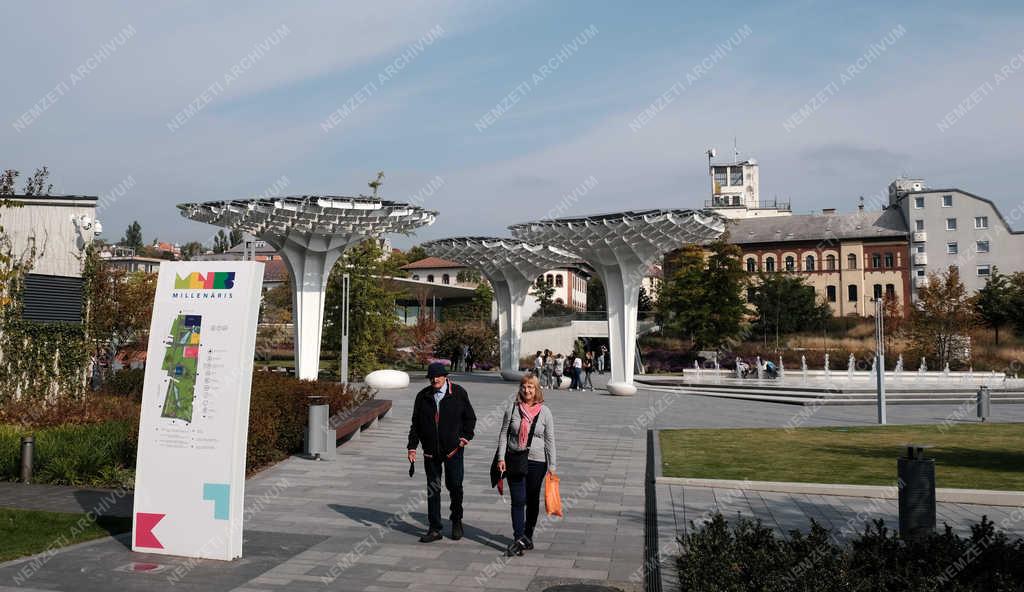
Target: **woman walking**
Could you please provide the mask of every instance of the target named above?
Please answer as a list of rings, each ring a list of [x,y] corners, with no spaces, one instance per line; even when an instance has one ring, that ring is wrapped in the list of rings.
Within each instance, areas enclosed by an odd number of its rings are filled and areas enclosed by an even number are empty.
[[[511,499],[511,514],[513,529],[513,541],[506,550],[506,556],[521,556],[525,550],[532,550],[534,545],[532,540],[540,509],[540,494],[546,474],[555,475],[556,459],[553,414],[544,404],[543,392],[535,376],[527,375],[521,379],[516,403],[505,412],[498,442],[498,469],[507,476]],[[521,466],[509,467],[505,461],[507,452],[526,452],[527,461],[524,473]]]
[[[562,378],[565,366],[565,361],[561,353],[557,353],[554,358],[554,367],[552,388],[556,389],[560,389],[562,385]]]
[[[592,392],[594,389],[591,376],[594,370],[594,351],[587,351],[583,363],[583,369],[585,376],[580,390],[590,389]]]

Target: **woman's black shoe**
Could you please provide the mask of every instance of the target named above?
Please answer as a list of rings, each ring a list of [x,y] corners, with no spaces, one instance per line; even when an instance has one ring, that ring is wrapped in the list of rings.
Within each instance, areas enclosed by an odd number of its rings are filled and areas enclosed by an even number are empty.
[[[519,542],[521,547],[525,550],[534,550],[534,545],[530,537],[523,537]]]
[[[510,557],[515,556],[523,556],[523,548],[519,541],[514,541],[506,548],[506,556]]]
[[[428,530],[428,532],[422,536],[419,540],[419,542],[424,543],[428,543],[440,540],[443,538],[440,532],[433,530]]]

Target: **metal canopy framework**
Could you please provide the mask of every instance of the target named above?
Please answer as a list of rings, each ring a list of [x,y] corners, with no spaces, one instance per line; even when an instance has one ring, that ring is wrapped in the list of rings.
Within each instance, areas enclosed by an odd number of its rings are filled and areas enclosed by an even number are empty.
[[[713,212],[676,209],[632,211],[602,215],[541,220],[509,226],[512,235],[522,240],[556,246],[578,254],[598,274],[605,286],[608,310],[611,379],[607,385],[614,394],[633,394],[637,389],[633,386],[637,309],[637,302],[642,281],[651,264],[666,253],[687,244],[704,244],[719,237],[726,229],[723,220]]]
[[[559,247],[530,243],[510,238],[470,237],[458,237],[431,241],[421,245],[429,254],[458,262],[481,271],[492,285],[498,306],[499,336],[502,376],[507,380],[517,380],[519,375],[520,343],[523,322],[522,310],[530,288],[539,274],[549,269],[575,264],[581,261],[577,255]]]
[[[296,373],[300,379],[314,380],[318,377],[326,285],[331,269],[345,249],[368,238],[389,233],[409,234],[418,227],[433,224],[438,213],[415,206],[368,197],[320,196],[295,196],[276,198],[243,199],[181,204],[177,206],[184,217],[201,222],[247,232],[264,240],[280,252],[293,279],[293,309],[294,313]]]

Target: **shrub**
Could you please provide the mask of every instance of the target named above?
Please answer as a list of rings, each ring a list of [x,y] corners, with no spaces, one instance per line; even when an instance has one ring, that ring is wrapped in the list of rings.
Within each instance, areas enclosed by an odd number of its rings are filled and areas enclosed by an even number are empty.
[[[101,388],[102,392],[114,395],[133,398],[137,400],[141,400],[144,382],[145,370],[141,368],[136,369],[123,369],[119,371],[109,373],[105,379]]]
[[[63,485],[84,486],[132,486],[137,444],[137,424],[123,421],[108,421],[100,423],[81,425],[65,425],[34,430],[34,478],[37,482]],[[0,432],[0,478],[13,481],[19,477],[21,436],[33,433],[30,429],[12,426],[1,426]]]
[[[810,533],[791,532],[790,538],[779,539],[759,522],[741,518],[730,528],[721,514],[716,514],[699,529],[680,539],[683,552],[678,564],[682,590],[826,591],[882,590],[921,591],[944,590],[979,591],[1020,589],[1024,582],[1024,540],[1011,541],[983,516],[981,524],[972,526],[970,538],[959,537],[947,525],[945,531],[910,541],[903,540],[880,521],[867,525],[862,533],[848,545],[837,543],[838,538],[812,520]]]

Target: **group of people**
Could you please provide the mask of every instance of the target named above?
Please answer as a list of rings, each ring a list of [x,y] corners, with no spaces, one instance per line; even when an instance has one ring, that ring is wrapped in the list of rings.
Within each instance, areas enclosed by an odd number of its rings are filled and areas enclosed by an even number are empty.
[[[428,530],[419,540],[426,544],[442,539],[441,504],[440,500],[442,477],[450,498],[450,537],[456,541],[464,536],[463,507],[464,448],[475,438],[476,417],[466,389],[451,381],[443,363],[433,363],[428,367],[427,378],[430,384],[419,392],[415,399],[407,446],[407,458],[410,464],[410,477],[414,473],[418,447],[422,447],[424,466],[427,480]],[[509,486],[513,539],[506,550],[508,557],[519,556],[534,548],[533,537],[540,510],[540,493],[547,475],[555,476],[556,460],[553,414],[544,404],[543,389],[535,375],[527,373],[520,382],[516,398],[505,411],[500,431],[497,435],[497,470]]]
[[[752,364],[740,357],[736,357],[736,366],[738,373],[741,378],[745,378],[749,376],[757,376],[757,357]],[[761,362],[761,370],[763,375],[773,379],[778,377],[779,373],[776,364],[770,360],[765,360]]]
[[[468,373],[472,373],[475,362],[475,357],[473,352],[469,345],[465,344],[460,344],[456,349],[452,356],[451,361],[452,371],[463,371]]]
[[[604,373],[607,356],[607,347],[602,345],[598,351],[587,351],[581,356],[573,352],[564,357],[561,353],[554,353],[547,349],[542,351],[538,350],[534,358],[533,373],[539,380],[540,387],[560,389],[564,375],[568,376],[570,380],[569,390],[594,390],[591,375],[596,371],[600,374]]]

